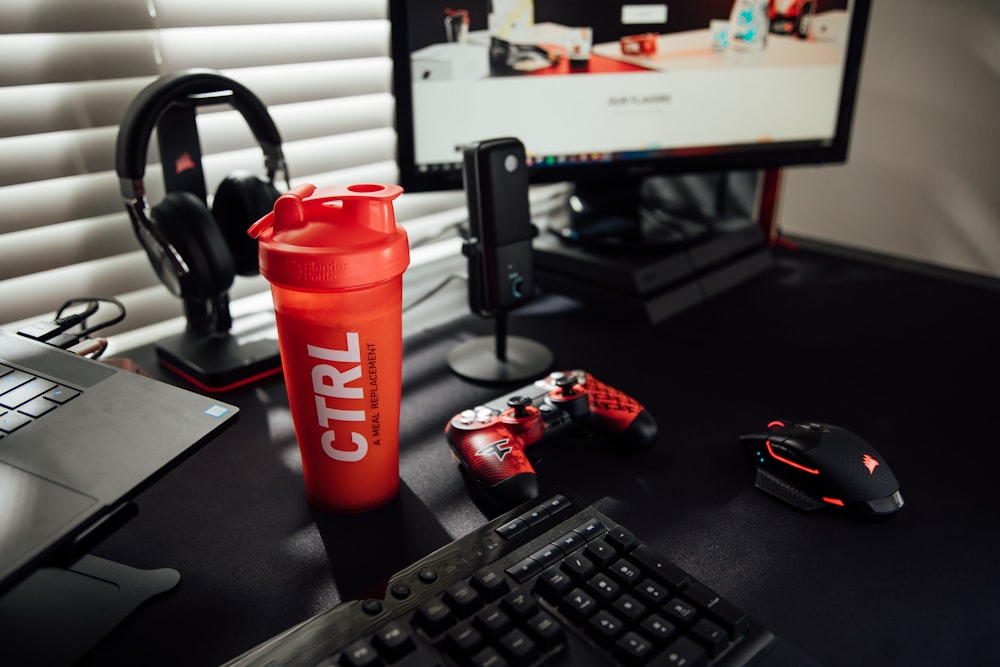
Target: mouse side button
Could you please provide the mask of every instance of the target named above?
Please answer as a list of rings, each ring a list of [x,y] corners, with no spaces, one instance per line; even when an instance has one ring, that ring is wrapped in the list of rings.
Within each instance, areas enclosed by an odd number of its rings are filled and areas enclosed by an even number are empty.
[[[823,500],[806,492],[799,487],[791,484],[761,466],[757,471],[755,479],[755,486],[762,491],[802,510],[816,510],[826,506]]]

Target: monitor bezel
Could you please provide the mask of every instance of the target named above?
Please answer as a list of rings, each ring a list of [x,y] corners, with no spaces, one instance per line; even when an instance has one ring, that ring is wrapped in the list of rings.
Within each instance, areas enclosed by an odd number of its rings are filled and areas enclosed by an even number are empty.
[[[848,159],[872,0],[852,0],[852,9],[835,132],[831,140],[780,142],[674,150],[658,156],[624,161],[582,163],[533,167],[528,170],[531,184],[566,182],[606,184],[632,182],[650,176],[694,173],[763,170],[802,165],[843,164]],[[392,90],[395,100],[396,160],[399,184],[408,192],[423,192],[459,189],[463,187],[461,170],[420,171],[415,160],[415,136],[411,71],[409,59],[412,50],[408,30],[408,0],[389,0],[390,36],[390,54],[393,60]]]

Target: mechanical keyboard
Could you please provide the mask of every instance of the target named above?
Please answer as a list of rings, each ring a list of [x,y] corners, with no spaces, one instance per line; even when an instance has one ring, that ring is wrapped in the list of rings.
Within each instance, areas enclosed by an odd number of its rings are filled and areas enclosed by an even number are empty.
[[[322,667],[356,667],[380,665],[408,667],[455,666],[492,667],[535,665],[647,665],[668,667],[815,665],[814,661],[752,619],[738,607],[647,546],[629,530],[565,491],[524,505],[497,518],[418,561],[389,578],[384,598],[347,601],[286,631],[228,663],[231,667],[298,665]]]

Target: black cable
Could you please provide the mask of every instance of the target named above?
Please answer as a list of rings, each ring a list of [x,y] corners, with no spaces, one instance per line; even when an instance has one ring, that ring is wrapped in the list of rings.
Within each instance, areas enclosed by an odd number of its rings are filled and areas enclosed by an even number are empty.
[[[118,299],[99,297],[74,298],[64,303],[58,310],[53,321],[41,321],[19,329],[18,334],[64,349],[68,349],[92,358],[100,357],[108,343],[102,339],[91,339],[90,334],[122,321],[126,314],[124,305]],[[116,307],[119,312],[115,315],[88,327],[87,320],[99,311],[101,304],[110,304]],[[65,314],[66,311],[80,305],[85,306],[80,312]],[[72,333],[68,330],[78,326],[82,328],[79,332]]]
[[[64,303],[56,313],[57,323],[62,318],[62,313],[67,309],[82,303],[88,304],[88,308],[84,312],[85,316],[78,322],[83,328],[77,335],[81,338],[87,337],[94,332],[122,321],[126,314],[124,305],[118,299],[101,297],[88,297],[72,299]],[[101,303],[113,304],[117,309],[119,314],[111,318],[89,327],[86,326],[86,320],[98,310]]]

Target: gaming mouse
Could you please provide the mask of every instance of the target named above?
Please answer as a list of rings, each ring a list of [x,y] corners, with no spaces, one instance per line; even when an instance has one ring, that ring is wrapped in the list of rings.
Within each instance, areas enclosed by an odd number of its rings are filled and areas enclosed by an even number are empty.
[[[883,457],[866,441],[850,431],[833,425],[814,422],[796,423],[773,421],[767,425],[767,432],[744,435],[739,438],[757,468],[755,487],[801,509],[840,508],[857,514],[874,515],[892,514],[902,508],[904,503],[897,480]]]

